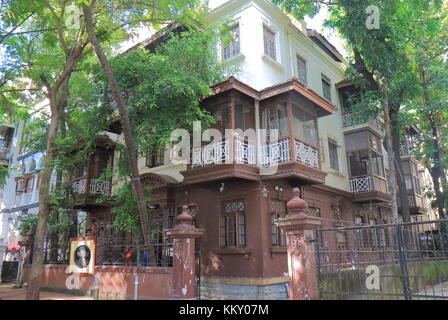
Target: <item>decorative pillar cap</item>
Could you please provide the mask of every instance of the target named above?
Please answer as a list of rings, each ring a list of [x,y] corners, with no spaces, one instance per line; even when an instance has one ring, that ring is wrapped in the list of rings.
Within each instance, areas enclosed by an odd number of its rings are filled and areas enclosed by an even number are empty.
[[[295,216],[301,214],[307,208],[307,204],[306,201],[301,198],[300,197],[300,189],[298,188],[294,188],[293,191],[293,197],[287,204],[288,214],[292,216]]]
[[[178,223],[182,224],[190,224],[193,219],[193,218],[188,212],[188,207],[187,205],[183,205],[181,214],[180,214],[175,218]]]

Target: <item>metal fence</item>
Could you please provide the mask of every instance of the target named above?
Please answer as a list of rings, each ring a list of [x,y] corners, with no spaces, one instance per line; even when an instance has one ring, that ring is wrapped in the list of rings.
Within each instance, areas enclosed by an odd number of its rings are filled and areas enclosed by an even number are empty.
[[[140,236],[127,232],[114,229],[107,225],[95,225],[78,236],[96,236],[96,254],[95,265],[122,266],[165,267],[172,267],[172,243],[163,237],[156,237],[154,241],[146,244]],[[58,234],[57,241],[47,236],[44,248],[44,264],[68,264],[70,251],[70,237],[66,234]]]
[[[321,299],[448,299],[448,219],[434,221],[344,227],[324,228],[316,230],[316,249],[319,285]]]

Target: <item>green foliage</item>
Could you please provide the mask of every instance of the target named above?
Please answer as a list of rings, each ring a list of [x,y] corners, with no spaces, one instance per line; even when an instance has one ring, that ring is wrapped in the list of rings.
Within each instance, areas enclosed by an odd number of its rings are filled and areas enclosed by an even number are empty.
[[[221,66],[217,62],[215,47],[216,43],[216,35],[210,31],[198,31],[192,29],[179,35],[172,34],[167,42],[156,49],[155,54],[143,49],[134,50],[111,60],[113,70],[123,92],[129,108],[129,115],[134,135],[140,155],[145,156],[156,148],[166,144],[172,131],[178,128],[184,128],[191,129],[194,120],[201,120],[209,124],[213,119],[199,105],[202,98],[211,93],[210,85],[223,80],[223,72]],[[93,81],[102,83],[103,92],[100,96],[102,107],[111,108],[115,103],[111,100],[110,87],[102,74]]]
[[[20,221],[19,228],[19,233],[21,237],[24,237],[31,230],[35,230],[35,229],[37,225],[37,215],[31,214],[28,215],[20,216],[19,221]]]

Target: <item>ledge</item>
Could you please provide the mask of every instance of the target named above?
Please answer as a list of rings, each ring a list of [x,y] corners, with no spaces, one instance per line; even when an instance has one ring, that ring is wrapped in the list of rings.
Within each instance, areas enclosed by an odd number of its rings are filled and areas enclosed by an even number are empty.
[[[245,59],[245,55],[240,53],[240,54],[237,55],[228,59],[224,60],[221,61],[222,65],[225,66],[231,65],[241,61]]]
[[[215,249],[215,253],[219,255],[244,255],[247,260],[252,252],[252,249],[250,248],[238,248],[234,247],[236,248],[223,248]]]
[[[267,63],[281,71],[284,71],[284,66],[282,64],[275,60],[269,57],[264,54],[261,57],[263,61]]]
[[[270,247],[270,251],[271,255],[274,254],[286,254],[287,252],[287,247]]]

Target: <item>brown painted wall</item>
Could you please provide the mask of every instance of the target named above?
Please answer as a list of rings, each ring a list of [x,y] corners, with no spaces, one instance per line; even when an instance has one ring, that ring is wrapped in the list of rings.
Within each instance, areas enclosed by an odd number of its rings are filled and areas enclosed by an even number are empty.
[[[90,276],[80,276],[80,290],[86,291],[92,289],[94,277],[98,277],[100,281],[99,287],[100,291],[100,297],[104,298],[119,299],[132,299],[134,294],[134,274],[138,274],[139,278],[139,288],[138,290],[140,299],[169,299],[172,285],[172,272],[171,268],[148,268],[128,267],[96,266],[94,275]],[[42,280],[42,286],[61,289],[67,289],[65,282],[69,274],[64,273],[68,265],[45,265]],[[27,279],[29,268],[25,269],[25,279]]]

